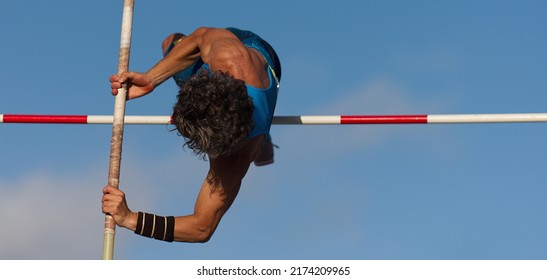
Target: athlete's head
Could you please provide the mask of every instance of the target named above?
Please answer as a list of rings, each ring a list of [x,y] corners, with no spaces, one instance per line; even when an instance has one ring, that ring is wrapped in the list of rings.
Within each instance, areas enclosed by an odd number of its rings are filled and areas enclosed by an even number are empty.
[[[247,94],[246,87],[243,81],[234,78],[228,74],[217,71],[209,73],[204,71],[197,75],[193,76],[182,84],[175,104],[172,119],[179,133],[186,138],[186,145],[198,155],[204,158],[206,154],[210,158],[233,154],[247,141],[247,137],[253,126],[253,106],[251,98]]]

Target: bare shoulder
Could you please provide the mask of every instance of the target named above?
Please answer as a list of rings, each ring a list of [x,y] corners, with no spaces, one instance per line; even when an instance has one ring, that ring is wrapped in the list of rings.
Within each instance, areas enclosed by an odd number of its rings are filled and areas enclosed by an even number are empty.
[[[241,43],[233,33],[226,29],[218,28],[200,27],[193,32],[190,36],[194,36],[195,37],[203,59],[205,63],[210,63],[211,57],[215,57],[230,51],[239,50],[244,47]]]
[[[199,38],[198,45],[201,52],[201,57],[204,62],[210,65],[212,70],[228,73],[236,78],[245,81],[245,83],[255,87],[263,88],[269,84],[267,72],[265,71],[266,63],[265,59],[255,50],[247,47],[229,30],[220,28],[210,28],[202,27],[195,31]]]

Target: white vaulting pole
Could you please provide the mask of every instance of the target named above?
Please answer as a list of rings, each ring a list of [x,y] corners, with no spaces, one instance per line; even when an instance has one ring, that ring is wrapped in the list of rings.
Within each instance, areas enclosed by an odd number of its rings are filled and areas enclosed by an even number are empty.
[[[112,132],[109,169],[108,181],[108,185],[118,188],[119,183],[123,136],[125,113],[125,106],[127,94],[127,85],[125,84],[119,89],[115,99],[114,111],[112,127]],[[118,69],[118,75],[128,70],[130,49],[132,28],[132,21],[134,6],[134,0],[124,0],[121,33]],[[109,214],[105,215],[104,234],[102,260],[113,260],[113,255],[116,223]]]

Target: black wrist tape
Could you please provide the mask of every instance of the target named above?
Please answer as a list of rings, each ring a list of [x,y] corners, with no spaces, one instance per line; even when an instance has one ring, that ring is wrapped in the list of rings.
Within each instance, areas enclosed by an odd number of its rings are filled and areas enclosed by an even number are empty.
[[[139,235],[164,241],[171,242],[174,240],[174,226],[175,220],[173,216],[163,217],[165,216],[158,216],[153,214],[138,212],[138,218],[136,228],[134,232]]]

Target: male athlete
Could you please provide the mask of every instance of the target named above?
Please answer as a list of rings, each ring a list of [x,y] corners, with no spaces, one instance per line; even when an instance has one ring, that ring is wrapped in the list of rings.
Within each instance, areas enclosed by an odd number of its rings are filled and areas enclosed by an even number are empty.
[[[178,33],[168,36],[162,43],[164,58],[145,73],[127,72],[109,77],[114,96],[123,83],[128,83],[128,99],[138,98],[151,92],[162,83],[172,76],[180,88],[174,108],[172,118],[177,130],[186,140],[185,145],[200,157],[209,161],[210,167],[197,198],[193,213],[185,216],[161,216],[140,212],[132,212],[128,207],[124,192],[108,185],[103,189],[102,212],[111,215],[118,226],[127,228],[140,235],[170,242],[206,242],[211,238],[221,219],[236,198],[243,179],[252,163],[258,166],[273,163],[273,149],[269,132],[275,107],[281,73],[280,62],[274,50],[269,44],[254,33],[233,28],[210,28],[200,27],[188,36]]]

